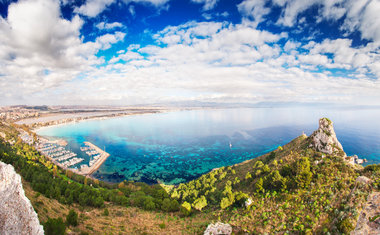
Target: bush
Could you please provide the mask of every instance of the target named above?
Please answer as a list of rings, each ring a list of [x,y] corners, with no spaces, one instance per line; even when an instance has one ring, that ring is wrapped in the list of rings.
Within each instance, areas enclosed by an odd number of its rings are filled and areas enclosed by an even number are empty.
[[[193,206],[196,209],[200,211],[206,206],[207,206],[207,198],[206,200],[205,196],[202,195],[202,196],[194,201]]]
[[[64,235],[65,233],[66,228],[62,218],[58,217],[60,218],[55,219],[49,218],[43,226],[44,226],[44,230],[46,235]]]
[[[350,233],[354,228],[354,227],[350,221],[349,218],[346,218],[342,220],[338,225],[339,230],[343,233],[346,234],[350,234]]]
[[[103,214],[104,216],[108,216],[109,214],[109,210],[106,208],[105,207]]]
[[[191,207],[190,203],[189,203],[185,201],[181,206],[181,210],[180,208],[181,213],[185,216],[189,216],[191,213]]]
[[[73,226],[77,226],[78,224],[78,215],[72,208],[69,212],[69,213],[66,218],[66,223],[69,227],[70,225]]]

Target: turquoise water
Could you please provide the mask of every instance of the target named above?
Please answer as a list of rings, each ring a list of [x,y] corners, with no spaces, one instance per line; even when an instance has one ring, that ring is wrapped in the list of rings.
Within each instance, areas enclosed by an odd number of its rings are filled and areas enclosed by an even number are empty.
[[[323,117],[328,117],[333,121],[338,138],[347,154],[351,155],[356,154],[369,160],[368,164],[380,162],[380,109],[323,109],[301,108],[254,108],[250,109],[209,109],[171,112],[156,114],[148,114],[122,117],[103,120],[93,120],[70,124],[43,128],[39,130],[38,134],[46,137],[63,138],[68,141],[68,148],[87,159],[82,163],[88,163],[88,157],[81,155],[79,148],[84,141],[89,141],[112,154],[93,176],[111,182],[119,182],[123,180],[143,181],[149,183],[163,182],[169,184],[175,184],[191,180],[212,169],[237,163],[259,156],[287,143],[304,132],[308,135],[318,128],[318,118]]]

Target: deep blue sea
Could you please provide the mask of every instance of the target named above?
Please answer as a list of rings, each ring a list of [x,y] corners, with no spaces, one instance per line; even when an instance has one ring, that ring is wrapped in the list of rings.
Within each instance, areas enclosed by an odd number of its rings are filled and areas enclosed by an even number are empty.
[[[327,117],[333,121],[337,136],[347,154],[351,155],[355,154],[368,160],[367,164],[380,163],[380,109],[354,109],[310,108],[300,107],[298,108],[256,108],[234,109],[210,109],[179,111],[174,111],[156,114],[147,114],[121,117],[102,120],[92,120],[69,124],[42,128],[36,132],[40,135],[52,138],[63,138],[67,140],[69,149],[86,158],[81,164],[88,163],[89,158],[79,151],[79,147],[83,145],[83,141],[89,141],[112,154],[93,176],[109,182],[119,182],[123,180],[143,181],[149,183],[162,182],[168,184],[176,184],[193,179],[215,168],[234,164],[259,156],[287,143],[304,132],[309,135],[318,128],[318,118]]]

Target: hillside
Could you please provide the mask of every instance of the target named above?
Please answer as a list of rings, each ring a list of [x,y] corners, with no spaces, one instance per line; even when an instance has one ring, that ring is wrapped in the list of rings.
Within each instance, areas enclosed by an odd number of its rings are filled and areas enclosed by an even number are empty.
[[[367,198],[374,198],[373,193],[378,193],[380,182],[380,165],[374,165],[364,167],[350,163],[333,131],[332,122],[327,119],[321,119],[319,128],[310,136],[302,135],[274,151],[254,159],[232,166],[215,169],[195,180],[175,186],[155,185],[133,182],[124,182],[112,185],[59,169],[28,145],[21,142],[17,135],[17,126],[1,124],[0,131],[6,134],[8,140],[11,144],[0,141],[0,160],[13,165],[23,178],[24,189],[38,215],[46,233],[59,227],[68,234],[101,234],[108,232],[115,234],[176,234],[180,231],[184,234],[202,234],[209,223],[219,221],[233,225],[233,233],[270,234],[318,233],[347,234],[355,228],[359,217],[359,228],[377,228],[377,211],[368,213],[371,217],[360,215],[362,208],[370,208],[371,202],[367,202]],[[78,216],[75,225],[67,223],[69,213]]]
[[[257,158],[233,166],[216,169],[196,180],[180,185],[171,191],[171,196],[181,201],[183,206],[187,207],[189,212],[205,210],[210,211],[219,219],[243,230],[254,234],[271,233],[293,233],[297,232],[308,233],[348,233],[355,228],[357,219],[369,193],[379,190],[380,176],[380,166],[363,167],[350,164],[345,159],[345,153],[337,140],[334,132],[328,133],[320,124],[320,128],[309,137],[302,135],[285,145],[272,152]],[[371,183],[361,183],[356,180],[361,175],[372,179]],[[320,119],[329,123],[327,129],[332,129],[332,122],[327,119]],[[325,132],[324,136],[316,140],[315,136]]]

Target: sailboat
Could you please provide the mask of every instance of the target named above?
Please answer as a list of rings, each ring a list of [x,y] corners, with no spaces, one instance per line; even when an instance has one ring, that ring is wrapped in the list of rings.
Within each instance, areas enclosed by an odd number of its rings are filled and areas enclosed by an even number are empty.
[[[230,150],[232,148],[232,144],[230,140],[229,144]]]

